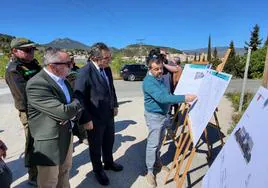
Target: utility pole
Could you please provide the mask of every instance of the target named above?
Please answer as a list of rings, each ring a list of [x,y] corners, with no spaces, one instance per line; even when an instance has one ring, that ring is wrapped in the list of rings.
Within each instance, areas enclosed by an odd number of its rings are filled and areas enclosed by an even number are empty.
[[[135,39],[137,40],[137,44],[139,44],[139,62],[142,63],[142,47],[143,41],[146,39],[143,38],[141,39]]]
[[[265,62],[264,68],[263,79],[262,86],[266,88],[268,88],[268,47],[267,45],[267,50]]]
[[[250,60],[251,51],[252,47],[248,47],[248,51],[246,65],[244,75],[242,90],[240,98],[239,108],[239,112],[243,111],[242,110],[243,103],[244,97],[245,88],[248,75],[248,71]]]

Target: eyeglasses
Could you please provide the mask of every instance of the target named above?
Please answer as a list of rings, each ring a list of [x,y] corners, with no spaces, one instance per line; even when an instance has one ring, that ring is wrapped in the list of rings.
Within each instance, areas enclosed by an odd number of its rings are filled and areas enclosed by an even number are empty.
[[[34,52],[35,48],[17,48],[20,50],[26,53],[29,53],[32,52],[30,53]]]
[[[69,69],[71,67],[72,63],[72,61],[67,61],[69,62],[55,62],[51,64],[58,65],[67,65]]]

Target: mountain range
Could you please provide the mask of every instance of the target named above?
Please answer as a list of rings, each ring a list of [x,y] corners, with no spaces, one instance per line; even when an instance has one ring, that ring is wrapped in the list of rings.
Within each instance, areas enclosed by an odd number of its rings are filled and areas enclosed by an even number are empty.
[[[57,39],[56,39],[50,42],[51,43],[44,44],[42,45],[49,47],[57,48],[72,49],[79,49],[86,50],[90,49],[90,46],[88,46],[80,42],[67,38],[62,38],[64,39],[59,38]]]
[[[187,50],[179,50],[175,48],[166,47],[143,44],[132,44],[120,49],[113,47],[111,47],[112,52],[115,53],[120,53],[124,56],[132,57],[133,56],[144,56],[148,54],[148,53],[152,48],[159,47],[163,48],[167,50],[171,53],[183,53],[190,54],[194,55],[196,52],[197,56],[200,53],[207,53],[207,48],[202,48]],[[73,40],[69,38],[58,38],[46,44],[40,44],[41,47],[48,47],[61,48],[70,50],[74,49],[87,50],[91,49],[89,48],[91,47],[78,41]],[[15,37],[5,34],[1,34],[0,32],[0,47],[4,47],[7,48],[10,43],[10,41]],[[215,47],[217,48],[218,56],[222,57],[226,51],[228,47]],[[237,54],[242,55],[246,54],[244,48],[235,48]],[[213,52],[214,48],[212,48]]]
[[[147,54],[152,48],[159,47],[167,49],[170,53],[183,53],[183,52],[187,54],[193,55],[196,53],[197,55],[203,53],[207,53],[208,49],[209,48],[202,48],[186,50],[179,50],[174,48],[159,46],[150,45],[142,44],[132,44],[120,49],[113,47],[111,47],[113,53],[121,52],[123,55],[131,57],[136,55],[141,55],[143,56]],[[86,50],[90,49],[90,46],[88,46],[82,43],[68,38],[63,38],[65,39],[57,39],[47,44],[43,44],[46,46],[69,49],[81,49]],[[224,47],[216,47],[217,49],[218,55],[219,57],[223,57],[228,48],[227,46],[222,46]],[[242,55],[244,55],[246,52],[244,48],[235,48],[237,54]],[[213,46],[212,51],[215,50]]]
[[[197,55],[199,54],[206,53],[208,52],[208,48],[197,48],[199,49],[184,50],[182,51],[188,54],[193,55],[196,53]],[[229,47],[226,46],[222,47],[216,47],[218,53],[217,53],[219,57],[223,57],[228,48]],[[244,55],[246,52],[247,51],[243,48],[235,48],[236,54],[240,55]],[[213,54],[213,52],[215,47],[213,47],[211,51],[212,51]]]

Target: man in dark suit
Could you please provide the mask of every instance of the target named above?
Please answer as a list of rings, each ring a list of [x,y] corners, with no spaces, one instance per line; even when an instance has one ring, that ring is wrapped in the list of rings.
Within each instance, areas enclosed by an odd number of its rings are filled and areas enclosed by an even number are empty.
[[[71,66],[69,55],[65,52],[61,51],[58,49],[50,49],[45,52],[44,59],[44,69],[42,70],[31,79],[28,82],[26,87],[28,103],[29,127],[34,140],[34,148],[33,163],[37,164],[38,174],[37,180],[39,188],[56,187],[62,187],[66,188],[70,187],[69,180],[69,174],[72,164],[72,153],[73,149],[72,138],[73,137],[72,132],[73,122],[83,109],[80,103],[77,99],[72,100],[72,91],[70,86],[65,79]],[[91,121],[86,121],[85,128],[91,130],[93,126]]]
[[[87,65],[80,69],[75,84],[75,94],[81,98],[82,104],[85,109],[85,112],[90,114],[94,125],[93,129],[88,134],[90,156],[92,161],[94,174],[99,183],[103,185],[109,185],[109,180],[103,169],[108,170],[119,171],[123,170],[123,166],[114,162],[112,152],[114,141],[114,117],[118,112],[118,106],[117,99],[113,83],[112,73],[109,64],[111,60],[111,53],[108,47],[103,43],[97,43],[92,46],[89,59]],[[82,124],[88,120],[82,116],[81,121]],[[101,159],[101,153],[103,158],[104,168]]]

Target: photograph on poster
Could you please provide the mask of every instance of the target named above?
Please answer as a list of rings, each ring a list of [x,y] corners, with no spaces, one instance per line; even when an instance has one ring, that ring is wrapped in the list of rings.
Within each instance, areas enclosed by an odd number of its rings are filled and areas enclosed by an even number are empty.
[[[240,147],[244,157],[247,163],[249,163],[251,158],[251,151],[253,147],[253,141],[249,134],[246,130],[244,126],[243,127],[238,129],[235,133],[234,135],[236,140]]]
[[[202,72],[196,72],[194,79],[197,80],[198,79],[202,79],[204,77],[204,73]]]

